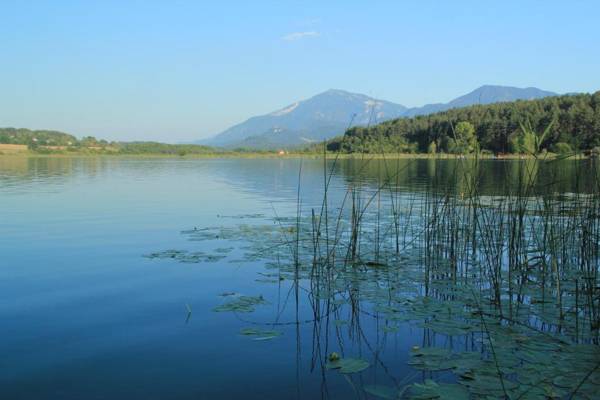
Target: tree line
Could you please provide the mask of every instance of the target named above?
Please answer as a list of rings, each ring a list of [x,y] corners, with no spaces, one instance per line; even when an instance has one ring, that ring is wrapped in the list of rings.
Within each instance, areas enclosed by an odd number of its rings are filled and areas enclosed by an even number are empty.
[[[32,146],[40,145],[53,146],[64,146],[75,145],[80,141],[74,136],[63,132],[48,130],[33,130],[18,128],[0,128],[0,144],[18,144]]]
[[[124,142],[108,141],[89,136],[79,139],[72,135],[60,131],[42,130],[33,130],[18,128],[0,128],[0,144],[16,144],[27,145],[30,149],[41,153],[64,152],[101,152],[124,154],[153,154],[176,155],[216,153],[216,149],[207,146],[188,144],[170,144],[155,142]]]
[[[370,127],[352,127],[343,136],[330,140],[327,145],[328,150],[347,153],[360,152],[368,153],[397,152],[410,153],[414,152],[429,153],[443,152],[450,153],[467,153],[477,151],[483,151],[495,153],[527,153],[533,150],[561,153],[572,151],[585,151],[600,147],[600,91],[593,94],[580,94],[549,97],[533,100],[522,100],[511,102],[469,106],[428,115],[392,120]]]

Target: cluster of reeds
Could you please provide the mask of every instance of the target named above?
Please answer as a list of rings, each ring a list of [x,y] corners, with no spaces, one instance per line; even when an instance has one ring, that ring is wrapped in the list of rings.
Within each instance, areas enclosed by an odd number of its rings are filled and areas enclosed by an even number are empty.
[[[554,161],[531,159],[518,162],[516,174],[512,171],[513,179],[503,182],[500,195],[482,194],[480,180],[481,162],[476,158],[461,159],[452,164],[453,173],[436,174],[419,191],[404,189],[397,183],[408,164],[400,165],[397,160],[379,159],[377,179],[366,180],[359,177],[374,160],[361,159],[352,174],[357,178],[349,182],[343,198],[336,204],[331,204],[330,185],[338,164],[337,157],[330,160],[324,154],[324,194],[321,207],[310,209],[310,224],[300,223],[304,211],[298,206],[294,256],[296,265],[309,264],[314,291],[330,290],[337,271],[353,268],[402,267],[403,254],[418,252],[423,274],[421,283],[425,295],[435,296],[430,284],[442,280],[468,286],[475,293],[486,314],[509,323],[525,324],[536,330],[564,334],[573,340],[598,343],[600,322],[600,187],[595,161],[577,161],[595,180],[586,180],[588,186],[583,189],[577,181],[572,185],[583,190],[564,194],[556,189],[560,179],[551,176],[540,186],[538,179],[539,169]]]
[[[419,297],[463,304],[464,320],[487,332],[487,351],[495,362],[503,394],[508,394],[500,361],[502,349],[495,349],[488,324],[522,327],[565,343],[600,344],[600,173],[596,160],[563,161],[533,158],[503,163],[503,170],[494,189],[481,177],[489,165],[475,157],[458,157],[453,161],[388,159],[383,153],[376,159],[363,157],[344,162],[344,168],[350,168],[342,197],[331,186],[335,176],[339,178],[341,165],[336,155],[332,159],[323,151],[323,195],[320,206],[303,209],[300,183],[293,236],[285,239],[292,249],[297,323],[300,281],[306,278],[310,283],[307,293],[313,312],[313,369],[320,361],[322,367],[327,358],[332,320],[340,320],[340,308],[349,306],[346,334],[370,346],[360,322],[361,316],[380,317],[368,307],[375,304],[375,309],[388,308],[386,315],[398,318],[399,309],[395,306],[404,298],[415,299],[412,287],[417,287]],[[426,163],[428,178],[419,185],[404,185],[407,172],[415,163]],[[431,307],[431,315],[425,317],[425,326],[436,320],[439,309],[425,304],[416,313],[421,317]],[[446,326],[447,332],[473,332],[462,327]],[[565,162],[570,170],[565,184],[560,165]],[[337,325],[337,347],[343,349],[344,343]]]

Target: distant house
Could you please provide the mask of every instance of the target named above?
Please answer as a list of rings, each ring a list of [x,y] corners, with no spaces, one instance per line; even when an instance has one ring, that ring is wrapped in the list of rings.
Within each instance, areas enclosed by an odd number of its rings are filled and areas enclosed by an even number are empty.
[[[283,150],[279,150],[278,153],[280,155],[284,155],[287,153]]]

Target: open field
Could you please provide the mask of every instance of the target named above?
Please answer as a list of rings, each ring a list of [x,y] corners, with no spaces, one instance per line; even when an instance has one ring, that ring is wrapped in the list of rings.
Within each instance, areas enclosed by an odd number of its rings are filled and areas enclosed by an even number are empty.
[[[26,154],[30,154],[29,150],[27,145],[13,144],[0,144],[0,155],[6,155],[21,154],[25,153]]]

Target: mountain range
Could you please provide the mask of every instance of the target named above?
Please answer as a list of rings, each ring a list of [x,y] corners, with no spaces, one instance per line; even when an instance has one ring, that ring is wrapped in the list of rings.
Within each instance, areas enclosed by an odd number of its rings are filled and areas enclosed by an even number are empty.
[[[298,101],[286,107],[268,114],[254,117],[231,127],[211,138],[195,142],[206,145],[233,148],[271,149],[285,147],[292,147],[324,140],[343,134],[351,126],[373,125],[387,120],[428,114],[478,104],[486,104],[519,100],[529,100],[558,95],[551,92],[532,87],[522,88],[503,86],[484,85],[447,103],[437,103],[411,108],[395,103],[341,90],[331,89],[305,100]]]

